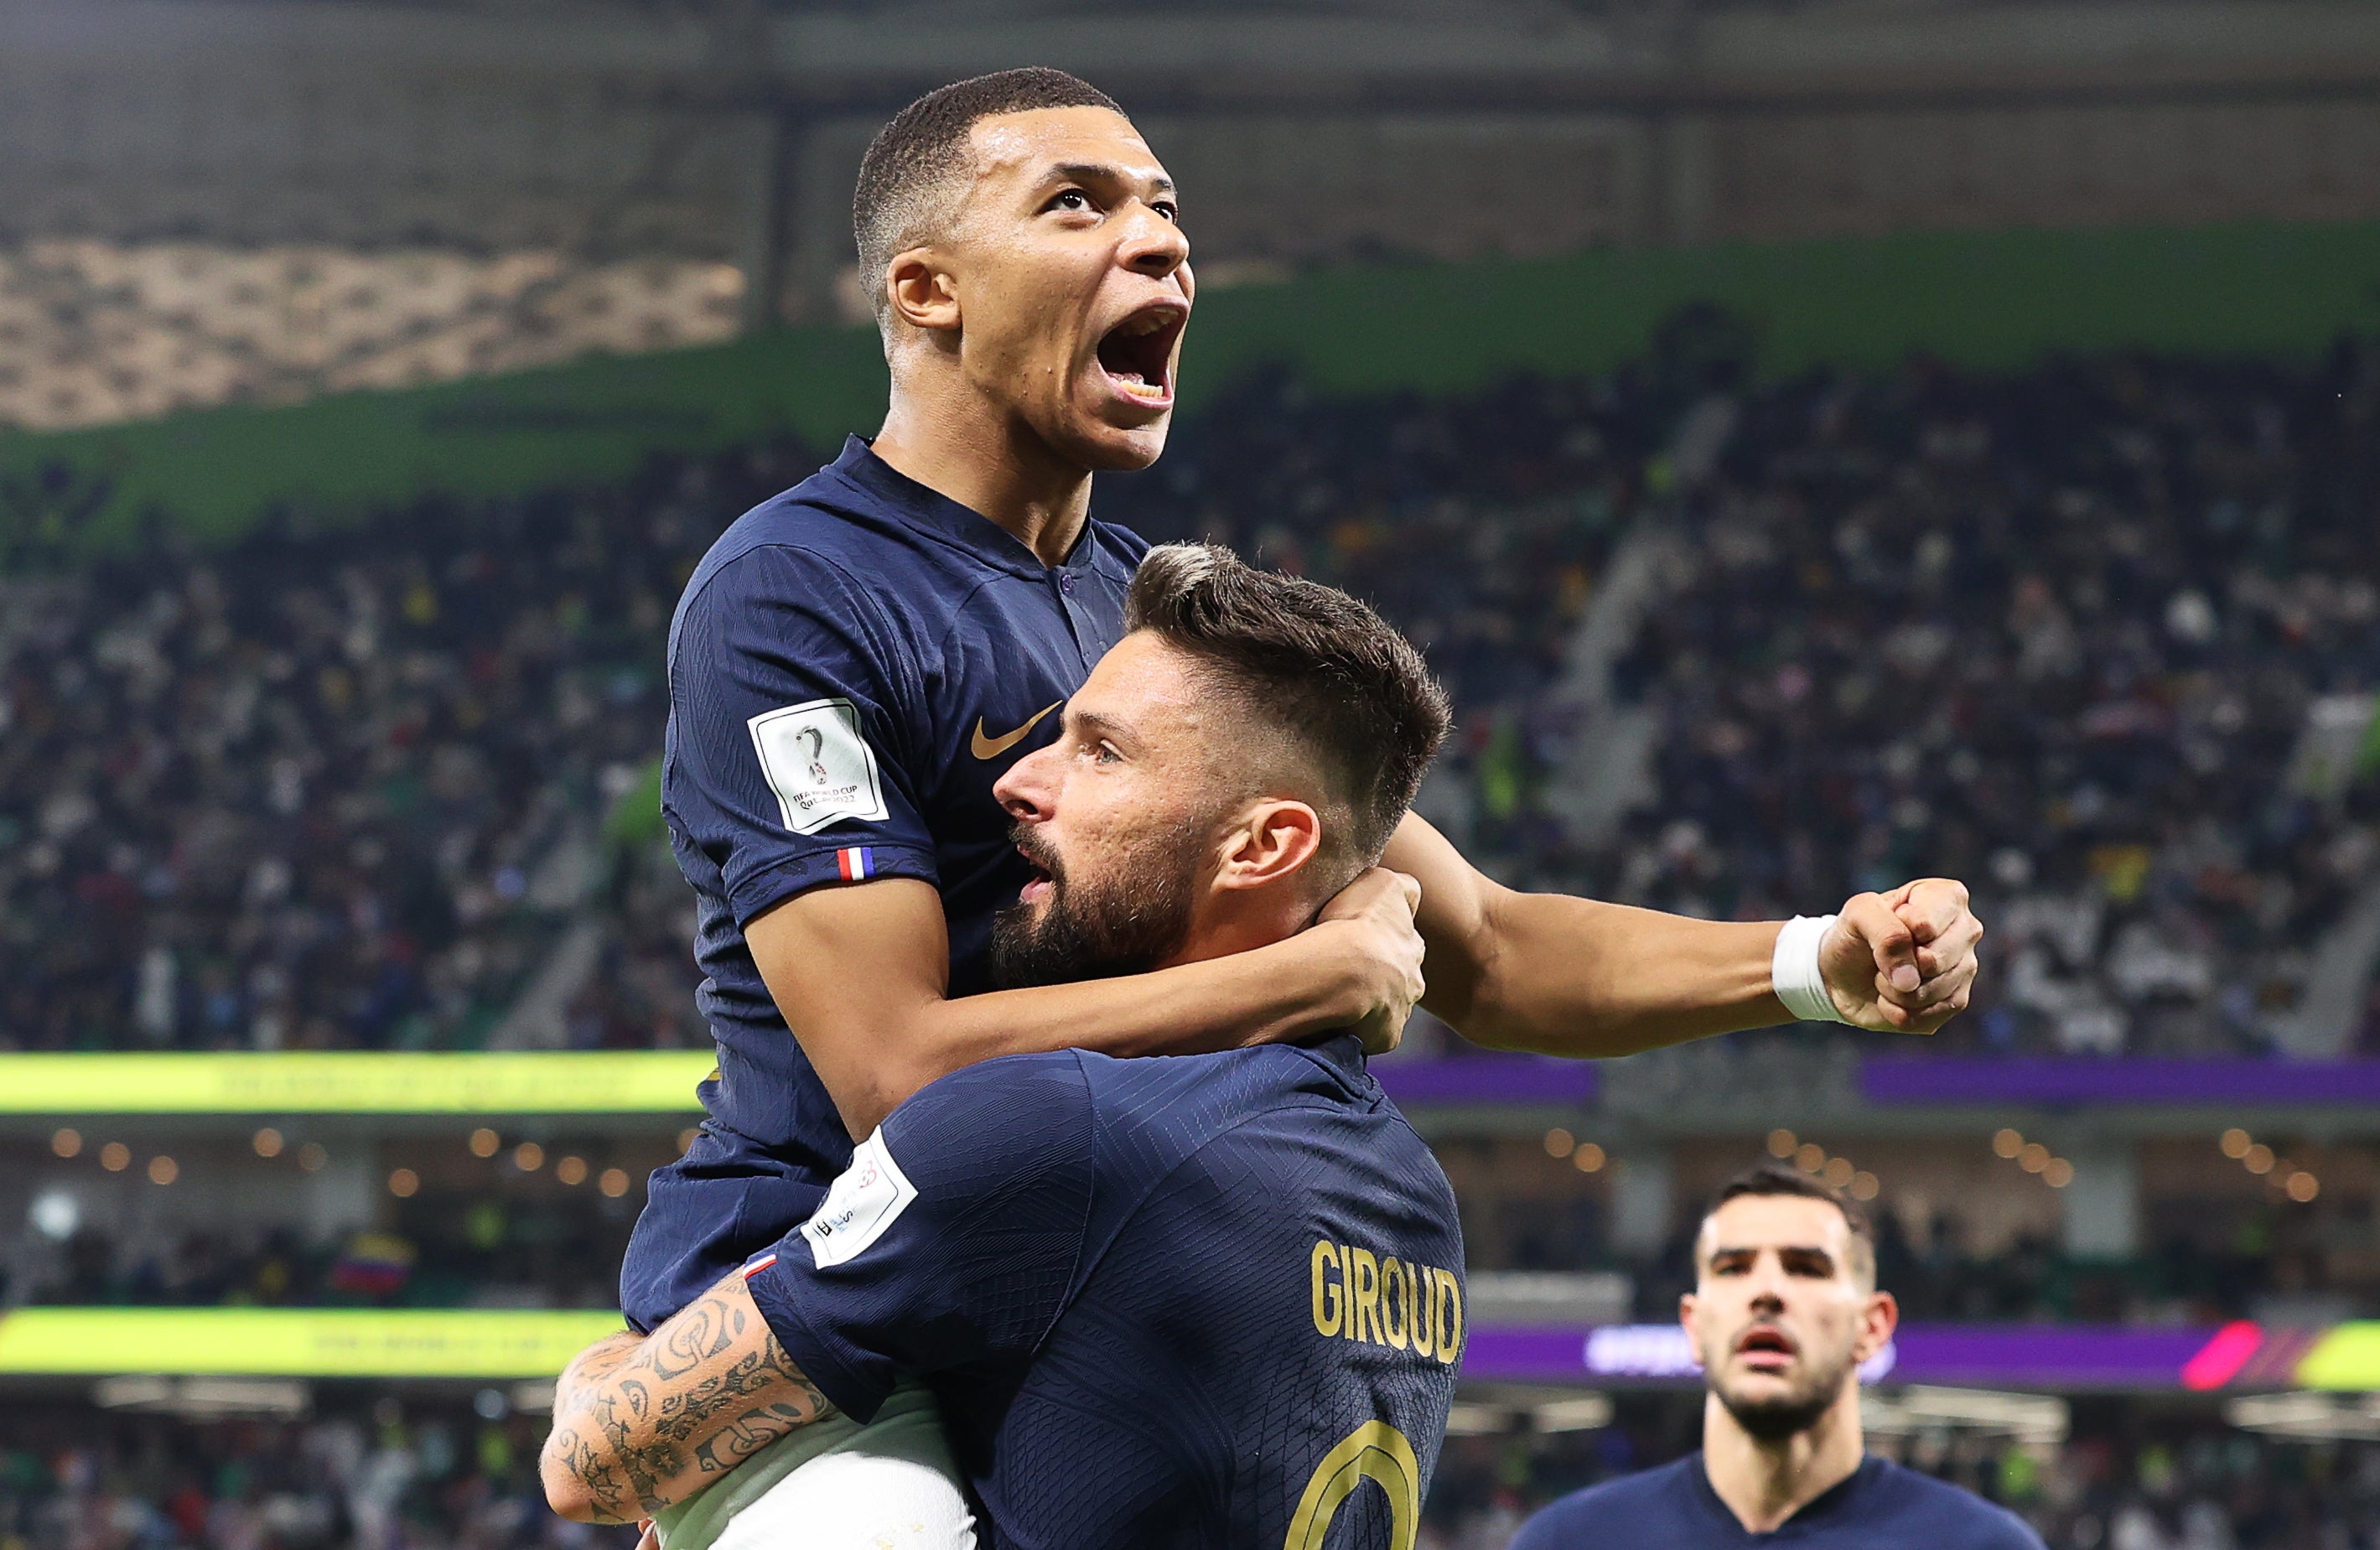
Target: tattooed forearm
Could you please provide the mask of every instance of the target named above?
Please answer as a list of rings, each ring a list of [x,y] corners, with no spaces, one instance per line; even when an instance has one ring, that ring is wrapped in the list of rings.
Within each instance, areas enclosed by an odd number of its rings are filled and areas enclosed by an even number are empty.
[[[740,1276],[731,1276],[646,1338],[623,1333],[583,1351],[557,1383],[554,1426],[540,1460],[549,1500],[564,1516],[599,1521],[628,1521],[684,1500],[777,1437],[833,1412],[833,1407],[792,1361],[760,1317]]]

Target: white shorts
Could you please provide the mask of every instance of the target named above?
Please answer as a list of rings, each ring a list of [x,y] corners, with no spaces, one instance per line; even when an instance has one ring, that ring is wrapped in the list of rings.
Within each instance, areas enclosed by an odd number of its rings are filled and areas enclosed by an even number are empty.
[[[656,1520],[663,1550],[976,1550],[974,1520],[930,1393],[914,1382],[899,1387],[865,1427],[841,1414],[801,1428],[764,1448],[697,1496],[662,1513]]]

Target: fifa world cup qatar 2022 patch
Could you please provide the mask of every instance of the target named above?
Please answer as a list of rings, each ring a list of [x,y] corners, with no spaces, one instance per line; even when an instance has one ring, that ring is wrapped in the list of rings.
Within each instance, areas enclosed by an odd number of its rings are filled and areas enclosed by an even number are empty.
[[[747,724],[763,773],[779,802],[784,826],[795,833],[809,834],[837,820],[881,821],[888,817],[876,756],[861,733],[857,708],[847,698],[827,698],[775,709],[752,718]]]
[[[855,1149],[850,1166],[832,1183],[823,1203],[802,1229],[802,1235],[811,1247],[815,1265],[821,1269],[846,1262],[863,1253],[897,1219],[917,1193],[893,1159],[879,1130]]]

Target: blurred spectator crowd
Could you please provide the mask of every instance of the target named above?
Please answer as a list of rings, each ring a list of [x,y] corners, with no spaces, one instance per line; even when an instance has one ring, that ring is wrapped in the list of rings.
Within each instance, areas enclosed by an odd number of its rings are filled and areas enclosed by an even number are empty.
[[[2376,854],[2372,687],[2380,680],[2380,556],[2368,540],[2380,482],[2380,349],[2344,342],[2314,365],[2112,357],[1985,376],[1919,359],[1892,371],[1826,370],[1759,388],[1742,386],[1746,339],[1724,318],[1677,321],[1649,363],[1589,382],[1516,382],[1474,401],[1354,405],[1301,415],[1294,388],[1273,383],[1191,426],[1148,483],[1179,495],[1148,530],[1204,527],[1242,539],[1271,561],[1374,596],[1429,649],[1466,712],[1429,813],[1507,878],[1708,916],[1772,919],[1927,873],[1968,878],[1996,938],[1977,1011],[1935,1047],[2085,1054],[2353,1054],[2367,1017],[2359,1000],[2325,1030],[2305,1009],[2329,931],[2365,885]],[[1654,557],[1658,580],[1602,683],[1563,682],[1562,660],[1602,559],[1629,544]],[[1568,822],[1559,781],[1614,778],[1588,746],[1639,707],[1653,713],[1651,748],[1614,824]],[[1276,512],[1332,512],[1319,536],[1267,529]],[[2370,951],[2332,953],[2326,970],[2360,992]]]
[[[30,1233],[18,1239],[0,1277],[0,1307],[22,1304],[615,1308],[616,1278],[633,1213],[571,1212],[550,1202],[510,1211],[499,1202],[447,1199],[407,1212],[400,1227],[346,1230],[325,1237],[267,1222],[248,1229],[171,1232],[86,1227],[55,1246]]]
[[[1943,1041],[1949,1047],[2188,1056],[2255,1052],[2294,1041],[2304,1054],[2352,1053],[2362,1008],[2327,1033],[2301,1015],[2324,937],[2373,871],[2371,687],[2380,673],[2380,592],[2369,535],[2380,446],[2380,353],[2343,347],[2315,369],[2117,359],[1984,380],[1919,364],[1883,378],[1828,373],[1748,397],[1713,478],[1678,506],[1690,574],[1649,616],[1622,676],[1663,715],[1655,805],[1589,862],[1610,893],[1666,906],[1755,916],[1806,908],[1927,872],[1971,878],[1996,938],[1980,1010]]]
[[[312,1416],[197,1418],[123,1412],[57,1401],[18,1402],[0,1424],[0,1546],[9,1550],[628,1550],[633,1531],[569,1524],[545,1510],[534,1473],[544,1420],[514,1412],[506,1394],[400,1400],[358,1391],[319,1394]],[[2380,1544],[2380,1444],[2284,1441],[2220,1426],[2210,1414],[2174,1415],[2135,1400],[2075,1400],[2071,1435],[2048,1447],[1968,1430],[1870,1435],[1870,1448],[2007,1506],[2034,1523],[2052,1550],[2372,1550]],[[1693,1447],[1696,1398],[1678,1392],[1621,1397],[1615,1423],[1590,1431],[1450,1436],[1426,1506],[1422,1550],[1501,1550],[1530,1511],[1562,1493],[1674,1457]]]
[[[710,464],[659,466],[625,488],[462,510],[430,503],[358,531],[260,534],[229,551],[199,555],[169,545],[69,573],[18,575],[0,586],[0,1042],[18,1047],[440,1048],[557,1042],[545,1028],[501,1037],[498,1024],[575,920],[601,922],[568,1035],[577,1044],[671,1047],[702,1040],[690,997],[690,900],[658,844],[625,842],[604,820],[619,805],[629,835],[647,841],[658,819],[622,802],[647,783],[666,709],[660,676],[664,632],[677,589],[722,521],[800,475],[807,460],[790,448],[763,448]]]
[[[166,1550],[177,1546],[243,1550],[629,1550],[636,1532],[565,1522],[545,1508],[535,1466],[546,1428],[541,1418],[509,1414],[501,1394],[490,1389],[477,1412],[464,1402],[407,1407],[390,1397],[360,1409],[301,1419],[239,1418],[207,1421],[152,1414],[107,1413],[64,1404],[13,1404],[0,1426],[0,1546],[9,1550]]]
[[[1512,381],[1471,396],[1323,399],[1280,377],[1248,382],[1189,418],[1155,470],[1102,483],[1100,511],[1158,538],[1204,534],[1374,599],[1423,646],[1457,696],[1462,730],[1423,805],[1500,876],[1700,914],[1753,918],[1823,909],[1852,891],[1929,872],[1969,878],[1995,937],[1978,1008],[1933,1047],[2082,1053],[2353,1053],[2363,1009],[2325,1048],[2303,1015],[2308,984],[2374,859],[2370,688],[2380,667],[2380,591],[2368,534],[2380,447],[2380,353],[2345,345],[2314,365],[2107,358],[1985,376],[1924,362],[1746,387],[1741,330],[1692,317],[1667,329],[1645,361],[1591,379]],[[741,509],[806,475],[820,454],[786,443],[653,465],[624,485],[464,506],[427,501],[349,531],[271,530],[210,552],[160,539],[134,558],[17,572],[0,582],[0,1047],[645,1047],[698,1044],[685,891],[654,838],[652,778],[664,712],[661,649],[677,587],[711,537]],[[1655,554],[1658,584],[1597,684],[1581,683],[1577,646],[1607,574],[1630,551]],[[1643,711],[1654,726],[1631,797],[1597,823],[1562,797],[1616,718]]]

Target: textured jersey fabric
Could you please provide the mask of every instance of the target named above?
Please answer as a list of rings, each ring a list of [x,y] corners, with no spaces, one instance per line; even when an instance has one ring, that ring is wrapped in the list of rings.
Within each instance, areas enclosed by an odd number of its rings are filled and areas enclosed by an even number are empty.
[[[719,1071],[699,1091],[708,1117],[686,1156],[656,1172],[622,1273],[622,1307],[633,1326],[648,1330],[808,1215],[851,1155],[851,1138],[760,979],[742,933],[754,916],[812,887],[880,878],[914,877],[938,887],[950,927],[953,996],[984,989],[990,918],[1028,878],[990,788],[1013,762],[1054,737],[1062,703],[1120,635],[1124,594],[1145,543],[1119,527],[1090,522],[1063,564],[1050,567],[989,519],[898,474],[855,437],[833,465],[733,523],[690,575],[671,629],[662,808],[675,857],[697,896],[700,1004],[718,1047]]]
[[[1461,1242],[1452,1193],[1438,1163],[1366,1072],[1355,1038],[1341,1035],[1318,1045],[1120,1061],[1083,1051],[1000,1058],[940,1079],[898,1108],[862,1152],[867,1188],[837,1190],[748,1279],[756,1302],[795,1362],[840,1409],[865,1420],[907,1372],[921,1374],[941,1399],[955,1459],[982,1504],[987,1545],[1059,1549],[1288,1544],[1318,1550],[1409,1544],[1451,1403],[1463,1333]]]
[[[1735,1546],[1790,1545],[1828,1550],[2044,1550],[2041,1539],[2014,1514],[1948,1483],[1870,1455],[1849,1478],[1804,1507],[1772,1533],[1749,1533],[1715,1493],[1698,1452],[1666,1465],[1602,1483],[1560,1498],[1529,1520],[1508,1550],[1600,1550],[1621,1545],[1630,1550],[1725,1550]]]

